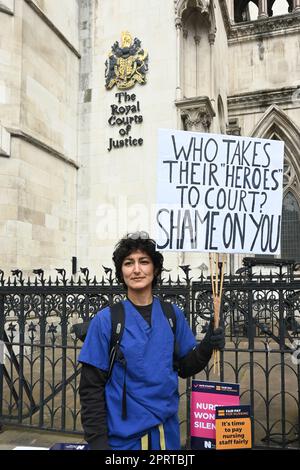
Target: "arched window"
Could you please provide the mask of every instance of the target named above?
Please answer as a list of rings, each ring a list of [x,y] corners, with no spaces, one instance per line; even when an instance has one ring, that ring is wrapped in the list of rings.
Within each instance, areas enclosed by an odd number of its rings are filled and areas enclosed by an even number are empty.
[[[284,191],[282,211],[282,224],[281,247],[281,258],[290,258],[300,261],[300,208],[296,194],[299,190],[299,182],[295,170],[287,157],[286,156],[284,164],[283,187]]]
[[[268,2],[268,15],[271,16],[275,16],[285,14],[292,12],[293,8],[293,0],[272,0]]]
[[[257,4],[252,1],[249,3],[248,9],[249,7],[249,13],[250,21],[256,20],[258,18],[259,14],[259,9],[257,5]]]
[[[258,17],[259,0],[234,0],[234,15],[236,23],[254,20]],[[268,10],[267,12],[268,16],[273,16],[285,14],[292,12],[293,8],[293,0],[268,0],[267,3]]]
[[[297,200],[294,194],[290,191],[285,194],[283,201],[282,216],[282,226],[281,249],[281,258],[289,258],[298,261],[300,260],[300,208]]]
[[[300,130],[284,111],[276,105],[272,105],[265,113],[261,120],[257,124],[253,130],[253,136],[269,139],[280,140],[285,143],[284,171],[283,178],[283,194],[281,238],[281,258],[290,258],[300,262],[300,167],[299,163],[300,157]]]
[[[250,13],[251,10],[251,13],[254,5],[258,8],[258,0],[234,0],[234,12],[235,22],[240,23],[238,22],[249,21],[252,19]]]

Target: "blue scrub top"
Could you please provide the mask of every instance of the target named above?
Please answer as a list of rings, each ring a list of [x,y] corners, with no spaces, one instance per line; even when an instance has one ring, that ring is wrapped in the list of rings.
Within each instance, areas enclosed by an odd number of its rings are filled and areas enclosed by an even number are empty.
[[[120,346],[127,364],[126,371],[123,364],[116,361],[113,368],[112,374],[105,387],[107,410],[109,441],[115,448],[121,446],[120,442],[124,439],[138,439],[154,426],[168,421],[172,416],[177,415],[179,402],[178,383],[178,374],[173,369],[174,335],[158,299],[154,297],[152,309],[151,327],[144,319],[129,300],[123,301],[125,312],[125,324]],[[79,356],[79,361],[92,365],[105,371],[109,370],[109,359],[111,332],[111,320],[109,306],[99,312],[91,321],[86,338]],[[196,341],[182,311],[174,304],[176,319],[176,340],[178,344],[178,356],[182,357],[196,346]],[[122,397],[125,372],[126,381],[127,418],[122,420]]]

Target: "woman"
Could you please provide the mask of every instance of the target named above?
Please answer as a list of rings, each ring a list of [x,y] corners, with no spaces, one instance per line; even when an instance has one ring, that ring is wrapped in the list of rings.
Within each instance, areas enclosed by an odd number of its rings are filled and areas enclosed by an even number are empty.
[[[79,357],[82,367],[79,392],[81,401],[81,416],[85,437],[92,450],[100,449],[131,450],[150,449],[154,450],[165,449],[180,449],[180,437],[178,417],[179,396],[178,391],[178,375],[184,378],[195,374],[206,366],[214,349],[224,347],[224,336],[222,328],[213,330],[212,322],[203,341],[197,345],[195,338],[186,321],[183,313],[177,306],[173,306],[176,322],[175,338],[159,300],[153,296],[153,289],[161,273],[163,265],[163,256],[157,251],[155,242],[144,232],[137,232],[120,240],[115,249],[113,256],[117,279],[124,284],[127,290],[127,299],[123,303],[125,314],[125,324],[120,346],[120,350],[110,377],[108,377],[111,330],[110,307],[103,309],[92,320]],[[176,343],[176,369],[173,363],[174,347],[174,338]],[[126,412],[124,416],[124,401]]]

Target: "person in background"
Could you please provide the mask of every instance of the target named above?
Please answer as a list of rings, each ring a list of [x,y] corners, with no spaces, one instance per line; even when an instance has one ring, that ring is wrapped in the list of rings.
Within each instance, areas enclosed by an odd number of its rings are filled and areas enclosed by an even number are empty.
[[[110,307],[103,308],[91,321],[79,358],[82,365],[79,391],[81,404],[81,417],[85,438],[92,450],[139,450],[143,449],[162,450],[180,450],[180,432],[178,416],[179,399],[178,386],[178,376],[185,378],[196,374],[206,367],[211,357],[213,349],[222,349],[225,344],[224,333],[222,327],[214,329],[212,320],[204,338],[198,345],[182,310],[173,305],[176,322],[175,337],[158,298],[153,295],[153,288],[161,274],[163,266],[163,255],[156,250],[156,243],[144,232],[136,232],[121,239],[116,246],[113,255],[117,279],[127,288],[127,299],[122,301],[125,314],[125,325],[112,373],[108,378],[111,332]],[[174,363],[174,340],[176,344],[176,360]]]

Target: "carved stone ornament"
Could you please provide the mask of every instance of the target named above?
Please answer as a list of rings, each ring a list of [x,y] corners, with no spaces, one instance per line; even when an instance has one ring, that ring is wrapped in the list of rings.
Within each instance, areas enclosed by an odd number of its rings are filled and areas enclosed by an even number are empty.
[[[209,9],[211,5],[213,2],[210,0],[194,0],[192,7],[199,9],[201,14],[207,14],[209,13]],[[191,6],[191,2],[188,0],[174,0],[175,10],[176,15],[182,17],[182,13],[188,8]]]
[[[207,96],[201,96],[203,97],[191,98],[182,100],[174,102],[180,110],[181,117],[184,125],[184,129],[188,131],[209,132],[212,120],[215,114],[210,101]]]
[[[142,85],[146,83],[146,74],[148,70],[148,53],[141,48],[141,41],[137,38],[132,39],[132,37],[129,32],[122,32],[122,42],[120,47],[118,40],[115,42],[112,47],[108,58],[105,63],[106,68],[105,73],[105,85],[107,89],[111,89],[115,86],[121,90],[126,90],[133,87],[137,81]]]
[[[290,87],[285,87],[277,89],[263,90],[258,90],[258,91],[242,93],[234,95],[228,97],[228,110],[229,114],[233,115],[238,112],[240,114],[248,113],[250,109],[253,110],[261,110],[275,104],[282,106],[292,105],[299,106],[300,98],[300,86],[292,86]]]
[[[300,32],[300,14],[288,14],[281,17],[269,17],[244,24],[238,24],[233,26],[230,33],[229,42],[234,42],[242,40],[253,39],[253,36],[260,36],[265,35],[269,36],[271,32],[272,33],[281,34],[287,34],[287,32]]]

